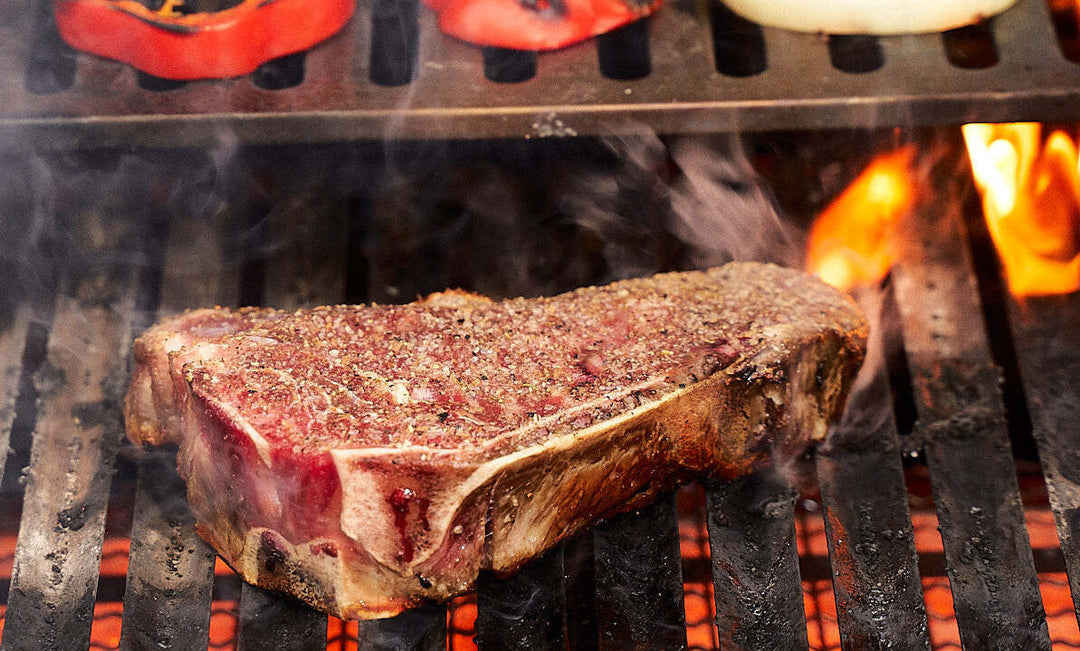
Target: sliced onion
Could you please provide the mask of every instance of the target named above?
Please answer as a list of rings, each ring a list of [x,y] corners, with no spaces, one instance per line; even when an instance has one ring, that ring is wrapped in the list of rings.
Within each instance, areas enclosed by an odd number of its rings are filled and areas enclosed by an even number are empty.
[[[915,2],[908,0],[722,0],[730,9],[747,19],[763,25],[805,32],[820,32],[834,34],[893,34],[938,32],[982,21],[1009,8],[1017,0],[934,0]]]

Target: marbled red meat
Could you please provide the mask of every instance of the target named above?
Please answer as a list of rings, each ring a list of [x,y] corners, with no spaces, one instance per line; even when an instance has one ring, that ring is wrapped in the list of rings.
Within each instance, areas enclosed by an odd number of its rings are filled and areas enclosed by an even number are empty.
[[[840,406],[863,351],[867,326],[849,299],[803,274],[769,265],[734,264],[705,272],[667,274],[543,298],[494,302],[451,292],[402,306],[336,306],[288,313],[271,309],[199,310],[166,320],[139,338],[127,409],[128,435],[137,442],[175,442],[199,531],[246,580],[291,594],[341,617],[385,617],[426,600],[442,600],[470,589],[480,569],[509,571],[598,519],[638,505],[679,480],[700,475],[733,476],[764,464],[779,450],[798,449],[821,437]]]

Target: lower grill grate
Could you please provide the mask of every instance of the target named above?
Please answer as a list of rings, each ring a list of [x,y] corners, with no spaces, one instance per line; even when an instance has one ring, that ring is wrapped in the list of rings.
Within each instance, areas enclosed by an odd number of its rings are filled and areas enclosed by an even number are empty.
[[[5,603],[4,648],[69,649],[114,643],[118,615],[121,648],[191,648],[235,642],[239,648],[325,648],[328,637],[347,649],[354,634],[363,648],[396,648],[408,637],[419,650],[465,646],[470,624],[493,647],[627,648],[663,638],[666,648],[730,646],[773,648],[845,646],[946,647],[953,642],[937,623],[947,574],[959,640],[967,649],[1002,643],[1029,649],[1076,641],[1076,613],[1044,608],[1050,589],[1062,594],[1063,570],[1071,576],[1076,604],[1077,433],[1067,429],[1077,398],[1070,374],[1080,356],[1074,329],[1077,295],[1009,310],[1061,548],[1047,531],[1046,507],[1024,511],[997,374],[986,338],[961,203],[935,201],[919,208],[926,234],[916,239],[892,277],[919,425],[909,434],[891,418],[847,418],[829,443],[789,474],[771,470],[728,484],[710,484],[680,508],[673,497],[605,523],[505,581],[483,576],[474,605],[461,599],[450,609],[432,606],[393,620],[346,625],[216,572],[211,551],[194,535],[168,452],[141,453],[123,444],[119,415],[130,338],[153,318],[194,305],[258,302],[286,307],[391,296],[383,281],[394,274],[355,262],[384,259],[378,245],[401,252],[387,227],[406,228],[405,216],[381,220],[377,213],[394,204],[332,177],[310,193],[304,154],[259,150],[235,169],[217,169],[226,191],[212,210],[192,212],[184,202],[159,200],[189,191],[191,160],[118,155],[95,162],[101,174],[76,182],[61,174],[66,159],[26,163],[27,184],[5,188],[4,202],[26,218],[19,246],[59,276],[22,274],[0,336],[6,373],[0,376],[9,453],[3,479],[12,507],[4,513],[5,534],[16,536]],[[789,480],[803,472],[820,485],[820,501],[802,502]],[[871,378],[859,399],[886,405],[890,394],[885,376]],[[933,495],[941,552],[919,544],[935,538],[929,501],[912,511],[908,499]],[[115,565],[129,539],[125,580]],[[534,606],[518,617],[522,591]],[[903,462],[912,452],[925,458],[926,466]],[[953,178],[941,190],[961,197]],[[415,271],[422,260],[409,259],[399,267]],[[234,617],[232,632],[214,624]],[[707,529],[711,558],[703,557]]]
[[[1069,586],[1058,544],[1053,515],[1048,506],[1044,487],[1039,476],[1020,474],[1027,527],[1030,534],[1053,649],[1080,649],[1080,637],[1071,603]],[[679,492],[680,542],[685,589],[688,649],[701,651],[719,648],[715,623],[708,543],[704,528],[704,495],[698,486]],[[830,651],[841,648],[832,583],[827,560],[828,546],[818,501],[809,499],[801,501],[796,511],[796,537],[801,555],[802,594],[805,606],[809,649]],[[923,593],[927,606],[928,634],[934,649],[960,649],[960,642],[936,517],[928,496],[913,505],[912,518]],[[130,571],[128,538],[108,528],[102,554],[98,601],[95,606],[89,648],[97,650],[114,649],[121,643],[123,582]],[[219,561],[211,612],[207,648],[211,651],[226,651],[236,647],[239,610],[239,583],[231,570]],[[475,647],[476,596],[466,596],[452,602],[448,612],[447,633],[450,648],[464,651]],[[326,634],[327,651],[357,651],[360,647],[357,623],[329,618]],[[0,539],[0,586],[9,586],[16,532],[6,532]],[[907,479],[916,494],[928,491],[927,478],[921,468],[910,469]],[[11,510],[19,505],[8,499],[3,504],[4,522],[12,522]],[[173,648],[186,648],[174,643]]]

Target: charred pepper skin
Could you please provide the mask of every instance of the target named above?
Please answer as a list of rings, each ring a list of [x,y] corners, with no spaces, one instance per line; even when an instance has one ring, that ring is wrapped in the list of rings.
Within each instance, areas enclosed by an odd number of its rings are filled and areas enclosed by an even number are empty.
[[[613,30],[651,15],[661,6],[661,0],[425,0],[426,4],[437,13],[440,30],[451,36],[476,45],[530,51],[538,51],[558,49]]]
[[[53,0],[55,20],[61,37],[73,48],[126,63],[145,73],[166,79],[183,80],[236,77],[249,74],[266,61],[307,49],[338,32],[354,13],[356,0],[244,0],[235,6],[220,11],[185,14],[176,11],[176,3],[166,3],[156,11],[132,0]]]

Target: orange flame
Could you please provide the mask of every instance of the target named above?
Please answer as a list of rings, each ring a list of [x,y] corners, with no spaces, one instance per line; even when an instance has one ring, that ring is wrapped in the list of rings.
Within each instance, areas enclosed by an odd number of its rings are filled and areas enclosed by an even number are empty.
[[[1042,145],[1040,124],[1035,123],[1014,123],[1010,124],[968,124],[962,128],[976,183],[982,193],[984,213],[988,229],[997,249],[1010,290],[1016,297],[1070,293],[1080,289],[1080,177],[1077,148],[1073,140],[1062,131],[1054,131]]]
[[[844,290],[857,286],[873,284],[883,279],[897,259],[896,231],[912,201],[914,187],[910,170],[914,154],[913,147],[906,147],[875,159],[843,193],[828,206],[816,220],[810,231],[807,258],[807,269],[828,283]]]

